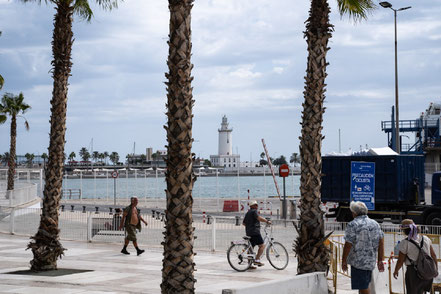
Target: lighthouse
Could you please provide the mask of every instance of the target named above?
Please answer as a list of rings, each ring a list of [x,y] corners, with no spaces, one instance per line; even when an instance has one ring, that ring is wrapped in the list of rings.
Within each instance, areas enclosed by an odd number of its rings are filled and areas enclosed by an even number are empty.
[[[233,154],[232,137],[232,133],[233,129],[229,127],[228,119],[225,114],[222,118],[221,126],[218,130],[218,155],[210,155],[210,160],[213,165],[219,167],[223,167],[227,169],[230,168],[235,168],[239,167],[240,163],[240,155],[236,154]]]
[[[232,155],[232,129],[229,129],[227,116],[225,114],[222,119],[221,128],[217,130],[219,134],[218,149],[218,155]]]

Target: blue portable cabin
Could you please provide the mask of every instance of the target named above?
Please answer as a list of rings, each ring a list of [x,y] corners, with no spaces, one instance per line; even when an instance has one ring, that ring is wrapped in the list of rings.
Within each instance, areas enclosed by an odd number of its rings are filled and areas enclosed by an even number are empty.
[[[362,156],[326,156],[322,157],[322,179],[321,196],[322,202],[329,202],[350,203],[351,169],[351,162],[375,162],[375,205],[376,209],[389,209],[389,204],[403,204],[416,205],[424,202],[424,185],[425,181],[424,164],[424,155],[364,155]]]

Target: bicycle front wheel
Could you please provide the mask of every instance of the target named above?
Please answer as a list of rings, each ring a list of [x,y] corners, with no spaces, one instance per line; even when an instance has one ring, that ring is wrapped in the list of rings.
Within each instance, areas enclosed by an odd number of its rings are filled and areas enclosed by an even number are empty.
[[[251,265],[252,261],[252,260],[247,258],[247,252],[248,246],[245,244],[232,244],[229,248],[227,252],[227,256],[228,262],[233,269],[237,271],[242,272],[248,270]]]
[[[288,253],[286,249],[281,243],[277,242],[272,242],[274,243],[270,243],[266,251],[266,255],[269,262],[274,268],[278,270],[282,270],[286,268],[288,264],[289,260],[289,258]]]

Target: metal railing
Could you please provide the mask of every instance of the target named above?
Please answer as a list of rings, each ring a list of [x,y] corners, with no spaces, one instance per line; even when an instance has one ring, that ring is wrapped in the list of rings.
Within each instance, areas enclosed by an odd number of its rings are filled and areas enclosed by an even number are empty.
[[[117,230],[121,217],[114,213],[106,212],[59,211],[59,217],[60,239],[96,242],[122,243],[124,238],[124,231]],[[241,218],[221,217],[216,217],[200,215],[193,215],[193,225],[195,229],[195,249],[218,251],[226,251],[232,241],[241,239],[246,234]],[[27,208],[19,209],[2,207],[0,211],[0,232],[21,235],[32,236],[37,230],[40,219],[41,208]],[[160,247],[165,229],[165,217],[163,213],[143,213],[142,217],[148,222],[148,226],[143,226],[141,232],[137,234],[139,243],[151,247]],[[294,254],[292,249],[293,241],[299,236],[294,226],[298,221],[273,220],[273,237],[287,248],[290,254]],[[385,256],[390,256],[397,242],[404,238],[398,225],[382,223],[381,227],[385,234]],[[333,232],[331,241],[344,243],[343,237],[347,223],[331,222],[325,222],[325,234]],[[441,227],[435,226],[420,226],[421,232],[427,235],[431,238],[436,253],[441,256],[440,238]]]
[[[38,185],[30,183],[31,184],[22,184],[20,188],[16,188],[13,190],[0,190],[0,206],[7,206],[12,207],[28,203],[38,198]]]

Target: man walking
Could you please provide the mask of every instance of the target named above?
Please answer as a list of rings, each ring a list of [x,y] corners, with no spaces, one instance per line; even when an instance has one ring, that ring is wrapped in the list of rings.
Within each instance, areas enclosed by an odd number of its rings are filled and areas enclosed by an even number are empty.
[[[259,215],[257,210],[258,206],[257,200],[250,203],[250,208],[244,217],[243,224],[246,228],[246,235],[251,237],[250,242],[253,247],[257,245],[258,247],[258,252],[255,259],[254,264],[260,266],[265,265],[259,260],[262,255],[265,247],[263,239],[261,235],[260,228],[260,222],[264,222],[270,224],[272,223]],[[255,267],[250,267],[251,269],[255,269]]]
[[[130,241],[132,241],[135,248],[138,256],[142,254],[146,250],[142,250],[138,248],[136,234],[136,229],[141,230],[141,220],[146,226],[147,223],[140,214],[140,209],[137,208],[138,201],[138,197],[131,197],[131,204],[124,209],[123,215],[120,223],[119,230],[121,230],[124,226],[125,230],[125,235],[124,246],[121,253],[126,254],[131,254],[127,251],[127,247]]]
[[[347,226],[345,233],[345,242],[343,250],[342,263],[342,268],[345,273],[348,269],[348,264],[351,264],[351,283],[352,289],[358,289],[360,294],[370,294],[369,286],[372,276],[372,272],[376,264],[380,272],[384,272],[384,266],[383,262],[384,256],[384,235],[378,223],[367,216],[368,210],[365,203],[358,201],[350,203],[350,209],[354,218]]]

